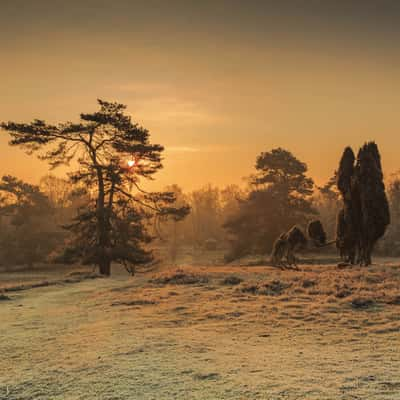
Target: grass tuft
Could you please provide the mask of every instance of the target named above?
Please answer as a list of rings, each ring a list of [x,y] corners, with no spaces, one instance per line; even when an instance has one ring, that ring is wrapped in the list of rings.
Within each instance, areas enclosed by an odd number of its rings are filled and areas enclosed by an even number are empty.
[[[205,275],[196,272],[190,271],[185,271],[182,269],[178,269],[176,270],[168,271],[161,274],[150,280],[151,283],[162,285],[186,285],[205,284],[209,282],[209,278]]]

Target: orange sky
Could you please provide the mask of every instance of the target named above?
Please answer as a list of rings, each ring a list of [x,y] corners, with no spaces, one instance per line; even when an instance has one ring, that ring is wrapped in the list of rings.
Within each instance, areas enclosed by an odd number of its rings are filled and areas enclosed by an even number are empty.
[[[103,1],[44,1],[3,0],[0,21],[1,30],[0,93],[1,97],[0,120],[28,121],[35,117],[53,121],[76,120],[80,112],[94,111],[96,97],[125,103],[135,120],[150,130],[154,141],[166,145],[165,168],[159,175],[159,186],[177,182],[186,189],[193,189],[207,183],[221,185],[241,182],[241,178],[251,173],[257,154],[278,146],[287,148],[309,165],[310,174],[319,184],[328,179],[336,167],[344,146],[351,145],[356,148],[367,140],[375,139],[380,147],[386,174],[400,169],[400,125],[398,114],[400,98],[399,8],[394,1],[371,2],[355,2],[282,1],[282,7],[273,2],[206,1],[202,2],[178,1],[167,2]],[[0,164],[2,174],[13,174],[35,182],[48,170],[46,165],[7,145],[7,137],[4,133],[0,138],[2,153]]]

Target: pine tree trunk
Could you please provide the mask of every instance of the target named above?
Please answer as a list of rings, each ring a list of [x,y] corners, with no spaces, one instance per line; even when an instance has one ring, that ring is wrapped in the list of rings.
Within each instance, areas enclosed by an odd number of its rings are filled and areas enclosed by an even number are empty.
[[[99,261],[99,271],[101,275],[110,276],[111,272],[111,263],[109,259],[105,258]]]
[[[111,270],[111,262],[108,251],[110,243],[109,220],[109,216],[105,207],[105,193],[104,182],[102,172],[99,167],[97,170],[99,189],[98,187],[97,212],[97,222],[98,238],[99,254],[97,254],[98,260],[99,271],[101,275],[110,276]]]

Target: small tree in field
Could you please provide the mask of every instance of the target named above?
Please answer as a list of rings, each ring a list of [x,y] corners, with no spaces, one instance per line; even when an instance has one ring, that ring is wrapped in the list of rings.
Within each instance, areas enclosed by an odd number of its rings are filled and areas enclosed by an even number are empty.
[[[35,120],[31,123],[2,122],[1,127],[11,135],[10,145],[23,147],[30,153],[37,153],[41,159],[47,160],[52,168],[75,161],[80,165],[76,171],[70,173],[71,182],[80,186],[84,185],[92,196],[89,204],[82,208],[73,222],[67,228],[75,234],[69,250],[70,255],[83,258],[86,262],[98,265],[101,274],[109,275],[113,261],[132,266],[149,262],[153,255],[143,246],[151,240],[146,228],[146,219],[150,217],[150,213],[180,219],[188,213],[188,207],[175,208],[171,205],[176,201],[172,192],[146,192],[140,188],[141,179],[151,179],[156,172],[162,168],[161,156],[163,146],[150,143],[148,131],[132,121],[130,116],[125,114],[126,105],[98,100],[99,108],[95,113],[81,114],[79,123],[67,122],[53,125],[41,120]]]

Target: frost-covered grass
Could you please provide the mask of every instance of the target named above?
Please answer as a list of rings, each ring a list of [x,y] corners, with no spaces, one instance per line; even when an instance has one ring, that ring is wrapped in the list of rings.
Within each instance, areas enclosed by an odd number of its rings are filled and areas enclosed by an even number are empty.
[[[38,287],[33,289],[6,293],[10,300],[0,302],[0,399],[290,399],[395,399],[400,390],[400,268],[396,261],[367,268],[355,267],[340,269],[331,264],[302,266],[302,271],[284,271],[264,266],[199,266],[168,268],[131,278],[121,273],[106,279],[82,280],[78,283]]]

